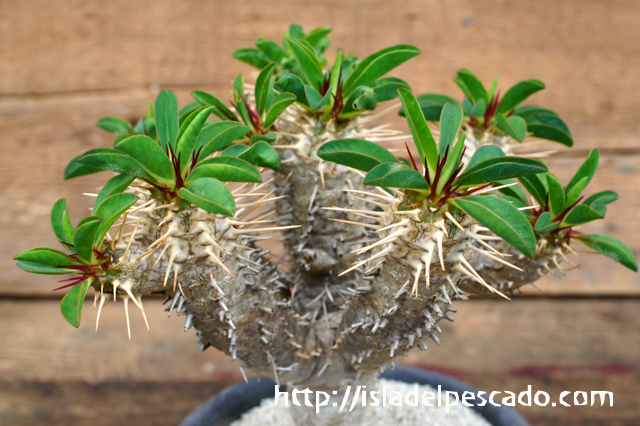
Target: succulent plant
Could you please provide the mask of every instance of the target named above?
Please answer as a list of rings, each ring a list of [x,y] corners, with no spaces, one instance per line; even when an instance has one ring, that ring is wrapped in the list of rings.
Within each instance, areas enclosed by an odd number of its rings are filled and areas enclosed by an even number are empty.
[[[636,271],[638,264],[628,248],[611,237],[580,233],[575,227],[604,217],[607,205],[618,197],[610,190],[583,198],[581,194],[595,173],[599,152],[593,151],[568,185],[562,186],[541,160],[512,156],[510,141],[530,135],[572,145],[570,134],[557,114],[541,108],[518,105],[544,85],[535,80],[518,83],[500,100],[494,85],[489,93],[471,73],[461,69],[456,80],[467,96],[463,103],[438,95],[414,96],[407,82],[384,75],[419,53],[415,47],[403,45],[388,47],[361,60],[338,52],[336,62],[324,70],[328,28],[319,28],[306,35],[299,26],[291,26],[281,46],[259,38],[256,49],[240,49],[235,56],[261,70],[253,88],[240,75],[234,82],[232,104],[228,106],[207,92],[193,91],[194,102],[180,108],[175,94],[163,90],[135,125],[111,116],[99,121],[98,127],[115,134],[114,147],[94,149],[72,159],[64,174],[68,179],[104,171],[116,172],[96,197],[92,215],[72,227],[65,199],[56,202],[51,214],[54,233],[68,253],[41,247],[15,255],[19,267],[29,272],[58,275],[74,274],[61,288],[72,288],[62,301],[62,313],[73,326],[79,326],[82,303],[90,285],[95,289],[96,327],[107,299],[121,297],[129,325],[129,299],[144,313],[141,297],[149,293],[165,293],[169,313],[186,314],[185,329],[194,327],[200,349],[213,346],[240,361],[240,366],[283,383],[332,393],[354,383],[374,385],[377,372],[394,365],[396,359],[416,346],[426,351],[429,338],[439,344],[440,319],[452,320],[453,300],[466,300],[468,291],[504,295],[550,271],[560,270],[574,239]],[[411,136],[379,126],[369,130],[364,125],[389,111],[374,112],[379,103],[400,97]],[[345,418],[330,403],[317,414],[306,407],[294,408],[293,416],[300,425],[336,425],[359,420],[358,409]],[[274,232],[282,232],[286,258],[271,263],[269,251],[255,244]],[[412,137],[414,146],[405,143],[408,157],[400,159],[377,143]],[[427,121],[439,122],[438,143]]]

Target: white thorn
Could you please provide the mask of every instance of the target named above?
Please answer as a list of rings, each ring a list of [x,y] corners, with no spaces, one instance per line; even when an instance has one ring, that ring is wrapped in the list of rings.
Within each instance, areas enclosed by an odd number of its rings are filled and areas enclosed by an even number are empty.
[[[221,267],[228,273],[231,275],[235,275],[235,273],[226,266],[223,263],[213,252],[210,248],[205,249],[205,251],[214,262],[215,263]]]
[[[335,219],[329,218],[330,221],[333,221],[342,223],[349,224],[366,227],[373,229],[378,229],[380,225],[376,225],[363,223],[352,221],[337,219]]]
[[[405,218],[406,219],[402,219],[400,222],[394,223],[383,228],[377,230],[376,233],[379,233],[386,230],[390,229],[394,227],[398,227],[403,226],[410,224],[410,220]]]
[[[361,254],[372,249],[373,248],[383,244],[388,243],[394,240],[399,236],[405,233],[405,231],[401,229],[380,240],[373,244],[363,248],[352,251],[352,253],[357,252],[357,254]]]
[[[420,275],[422,268],[422,263],[418,262],[415,274],[414,284],[413,285],[411,294],[414,295],[414,293],[417,297],[418,291],[418,284]]]
[[[493,255],[490,253],[479,249],[470,245],[469,246],[470,248],[477,253],[492,259],[500,263],[519,271],[524,272],[522,269]]]
[[[338,275],[339,276],[341,276],[348,273],[357,268],[369,262],[385,255],[394,249],[394,245],[390,245],[390,246],[382,250],[375,255],[370,258],[356,263],[351,267]]]
[[[121,265],[125,260],[125,257],[128,253],[132,243],[134,239],[139,225],[142,219],[141,217],[136,224],[133,231],[132,232],[129,242],[125,250],[121,256],[120,255],[121,259],[116,266],[116,267]]]
[[[308,208],[308,212],[310,212],[313,206],[314,201],[318,190],[318,185],[315,185],[314,189],[310,198],[310,200]],[[324,187],[324,182],[323,185]]]
[[[95,331],[97,332],[98,330],[99,322],[102,309],[106,301],[109,297],[108,295],[102,294],[101,293],[100,301],[98,307]]]
[[[129,297],[127,296],[123,296],[124,306],[125,313],[127,326],[128,336],[130,342],[131,340],[130,323],[129,319],[128,306]]]
[[[438,232],[438,233],[435,234],[436,242],[437,242],[439,258],[442,270],[443,271],[445,271],[445,267],[443,253],[442,238],[442,234]]]
[[[145,311],[142,305],[141,295],[140,294],[137,298],[137,304],[142,314],[147,330],[150,331],[149,323],[148,322]]]
[[[466,229],[462,227],[451,214],[447,211],[446,213],[445,211],[445,216],[455,224],[460,230],[464,232],[465,230]]]
[[[164,280],[163,286],[166,287],[170,271],[171,271],[171,267],[176,256],[177,256],[176,252],[173,252],[170,257],[169,260],[166,270]]]

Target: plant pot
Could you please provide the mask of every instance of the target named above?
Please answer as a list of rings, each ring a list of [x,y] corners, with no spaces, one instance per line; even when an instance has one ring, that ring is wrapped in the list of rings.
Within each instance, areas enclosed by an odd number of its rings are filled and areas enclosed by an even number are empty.
[[[260,404],[263,399],[274,397],[274,382],[263,377],[259,383],[255,378],[246,383],[240,383],[227,388],[218,394],[210,398],[193,411],[179,426],[226,426],[237,420],[247,411]],[[479,391],[466,383],[443,374],[405,366],[398,366],[393,370],[388,370],[380,376],[383,378],[408,383],[416,383],[430,386],[437,389],[440,384],[443,391],[454,391],[461,395],[466,391],[475,393]],[[495,426],[530,426],[518,412],[510,407],[487,404],[482,407],[476,405],[482,400],[477,399],[469,401],[475,405],[471,408],[483,417],[491,424]],[[280,389],[285,390],[284,386]]]

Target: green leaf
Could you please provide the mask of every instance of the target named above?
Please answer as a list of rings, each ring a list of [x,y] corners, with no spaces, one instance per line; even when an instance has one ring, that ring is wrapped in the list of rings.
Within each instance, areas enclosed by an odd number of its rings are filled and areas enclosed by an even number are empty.
[[[93,250],[95,237],[99,230],[102,224],[102,218],[95,216],[91,216],[86,218],[79,224],[74,236],[74,244],[77,256],[82,263],[87,264],[92,264],[95,260]]]
[[[473,105],[465,98],[463,101],[463,105],[467,114],[474,117],[483,118],[487,108],[487,106],[484,101],[485,100],[480,100],[477,104]]]
[[[558,216],[559,214],[563,212],[565,205],[565,195],[564,190],[562,186],[555,176],[548,173],[546,176],[548,190],[549,196],[549,207],[554,217]]]
[[[449,154],[446,162],[442,169],[436,190],[436,194],[441,194],[442,191],[455,171],[457,170],[460,165],[464,149],[466,136],[465,134],[462,134],[455,145],[453,149]]]
[[[304,90],[310,106],[312,110],[317,111],[323,107],[328,104],[331,98],[331,91],[329,90],[325,93],[324,98],[316,89],[309,85],[305,85]]]
[[[612,191],[604,191],[591,195],[582,203],[591,207],[599,213],[604,216],[606,212],[606,205],[611,203],[615,201],[619,198],[618,194]]]
[[[279,74],[275,84],[276,89],[282,92],[279,96],[286,92],[293,94],[296,98],[297,102],[309,108],[309,101],[307,99],[303,81],[295,74],[286,71]],[[276,104],[275,99],[271,108]]]
[[[324,79],[322,68],[314,52],[307,48],[300,40],[292,38],[287,38],[286,42],[291,49],[301,72],[301,78],[308,84],[317,89],[318,89],[322,86]]]
[[[313,46],[317,48],[325,40],[329,40],[325,37],[333,30],[329,27],[318,27],[309,32],[304,38],[307,41]]]
[[[276,141],[277,136],[275,132],[269,132],[265,134],[260,134],[252,135],[250,139],[252,144],[254,144],[260,141],[264,141],[270,144]]]
[[[262,181],[261,176],[257,169],[247,161],[236,157],[228,156],[218,156],[203,161],[191,172],[185,182],[187,186],[192,182],[197,179],[205,177],[210,177],[215,178],[223,182],[244,182],[259,183]]]
[[[466,171],[455,181],[455,185],[459,185],[463,187],[475,186],[507,179],[547,172],[548,170],[545,164],[538,160],[528,158],[510,157],[499,157],[482,161]]]
[[[77,156],[68,164],[64,172],[64,179],[66,180],[71,179],[77,177],[88,175],[96,173],[103,171],[103,169],[82,164],[79,163],[78,160],[81,156]]]
[[[179,126],[183,126],[182,125],[187,118],[189,116],[195,111],[199,109],[203,106],[200,102],[193,102],[189,104],[180,109],[179,114]]]
[[[287,34],[290,36],[294,38],[300,39],[304,38],[304,33],[302,29],[302,26],[294,24],[291,24],[288,30]]]
[[[169,159],[161,147],[155,141],[144,135],[134,136],[123,141],[118,145],[117,150],[125,153],[137,162],[145,171],[157,181],[171,189],[175,187],[175,179],[173,167]]]
[[[215,178],[205,177],[194,181],[186,188],[180,188],[179,193],[180,197],[210,213],[219,214],[226,216],[231,217],[235,214],[235,204],[233,196],[227,187],[221,182]]]
[[[111,117],[107,117],[100,120],[96,125],[98,127],[106,131],[114,134],[118,136],[125,134],[131,134],[135,133],[133,127],[126,121],[119,118]]]
[[[15,255],[13,259],[19,261],[17,265],[20,268],[28,272],[40,274],[55,275],[72,274],[78,272],[73,269],[62,268],[65,266],[77,265],[78,263],[62,252],[48,248],[34,248]]]
[[[280,170],[280,157],[276,150],[269,144],[263,141],[260,141],[253,145],[242,154],[238,155],[238,157],[247,161],[257,167],[267,167],[276,170]]]
[[[184,122],[179,132],[176,147],[174,151],[180,159],[180,170],[183,174],[187,166],[191,163],[194,147],[204,124],[211,113],[214,107],[203,107],[192,113]]]
[[[546,206],[548,193],[548,189],[546,180],[543,176],[535,175],[529,176],[522,176],[518,178],[519,181],[524,187],[539,204],[541,206]]]
[[[544,108],[532,105],[527,106],[523,106],[516,108],[513,112],[514,115],[520,116],[528,123],[533,120],[540,115],[550,115],[558,118],[558,114],[553,111],[549,109]]]
[[[512,186],[506,187],[499,190],[499,192],[503,194],[514,198],[518,200],[522,203],[522,207],[528,206],[528,201],[525,193],[523,189],[518,185],[514,185]],[[496,181],[497,186],[507,185],[516,182],[511,179],[507,179],[497,182]]]
[[[357,89],[349,99],[343,112],[348,114],[350,105],[354,110],[374,110],[377,106],[377,97],[373,89],[369,87],[362,86]]]
[[[261,117],[266,108],[270,92],[273,92],[272,84],[272,77],[277,66],[276,62],[266,66],[259,74],[255,86],[255,100],[258,113]]]
[[[261,38],[256,41],[256,45],[259,49],[269,61],[278,63],[282,61],[286,55],[284,51],[277,43]],[[267,65],[263,65],[262,68],[266,66]]]
[[[447,103],[443,108],[440,121],[440,139],[439,146],[440,158],[444,155],[445,150],[456,140],[462,123],[463,113],[461,106],[454,106]]]
[[[264,124],[265,129],[269,129],[275,122],[285,109],[296,101],[296,96],[290,93],[279,93],[274,99],[270,107],[267,112]]]
[[[569,147],[573,146],[573,140],[570,132],[567,126],[560,118],[555,115],[547,114],[541,114],[536,116],[531,121],[527,121],[527,131],[530,132],[533,137],[554,141]]]
[[[580,235],[577,239],[588,247],[612,259],[635,272],[639,271],[637,261],[629,248],[617,239],[608,236],[593,234],[587,234],[585,235]]]
[[[506,118],[501,114],[497,112],[496,116],[498,129],[520,142],[522,142],[526,136],[527,126],[526,122],[520,117],[515,115],[510,117]]]
[[[264,53],[254,48],[243,48],[235,51],[233,55],[234,58],[246,63],[256,68],[261,69],[270,63],[269,59],[264,55]]]
[[[69,218],[68,211],[69,211],[66,199],[62,198],[55,203],[51,212],[51,226],[58,241],[72,245],[75,232]],[[73,248],[63,244],[63,246],[68,250],[73,251]]]
[[[250,131],[249,127],[243,125],[236,121],[223,121],[204,126],[195,144],[194,151],[197,152],[202,148],[198,157],[201,161],[215,152],[223,150],[229,146],[235,141],[241,139]]]
[[[544,233],[549,232],[557,228],[559,224],[556,222],[552,223],[553,217],[551,213],[547,212],[543,212],[539,217],[535,224],[535,228],[536,232],[540,233]]]
[[[397,188],[410,189],[420,191],[429,191],[429,187],[425,179],[420,173],[397,162],[381,163],[369,171],[364,180],[365,185]]]
[[[375,143],[364,140],[356,139],[340,139],[332,141],[326,143],[319,148],[317,154],[321,159],[357,169],[365,172],[369,172],[373,168],[383,163],[392,163],[397,162],[396,157],[386,149]]]
[[[488,105],[490,100],[485,88],[475,75],[465,69],[458,70],[457,77],[453,79],[465,93],[466,96],[475,104],[482,100]]]
[[[486,195],[480,195],[451,199],[446,202],[453,204],[465,212],[517,249],[530,259],[535,251],[535,236],[531,225],[526,217],[512,205],[508,202],[496,196]]]
[[[66,294],[61,303],[61,312],[65,319],[72,325],[77,328],[79,327],[81,320],[81,311],[86,294],[90,284],[91,278],[75,286]]]
[[[345,102],[344,107],[339,116],[339,119],[345,119],[360,114],[365,110],[375,109],[377,105],[377,99],[375,93],[371,87],[361,86],[354,91]]]
[[[162,145],[162,150],[166,149],[167,144],[171,144],[174,148],[179,130],[179,111],[177,97],[172,91],[161,91],[157,97],[155,103],[155,117],[156,131]]]
[[[31,262],[25,261],[19,261],[16,266],[25,271],[30,273],[50,275],[59,275],[72,274],[77,273],[77,270],[73,269],[58,268],[45,265],[38,263]]]
[[[521,208],[528,207],[528,203],[523,203],[520,199],[513,197],[505,195],[501,195],[501,199],[502,198],[507,201],[515,207],[519,209]],[[524,210],[520,210],[522,214],[530,218],[533,218],[533,215],[530,210],[526,209],[522,209]]]
[[[214,96],[206,92],[200,91],[195,91],[191,93],[191,94],[194,99],[204,106],[209,105],[215,107],[213,113],[223,120],[239,121],[235,114],[229,108],[224,105],[224,103]]]
[[[532,79],[520,82],[510,88],[505,94],[498,106],[498,112],[502,114],[508,113],[522,103],[522,102],[533,94],[545,88],[545,84],[538,80]]]
[[[498,83],[498,77],[496,76],[492,82],[488,96],[489,99],[493,99],[494,95],[495,95]]]
[[[493,158],[504,157],[505,155],[503,151],[498,147],[494,145],[484,145],[479,148],[475,151],[466,167],[465,172],[469,170],[479,163],[486,160]]]
[[[578,199],[581,193],[591,180],[597,168],[599,160],[599,151],[595,149],[590,152],[590,153],[586,161],[582,164],[566,187],[565,192],[567,195],[566,205],[569,206],[575,203]]]
[[[102,201],[94,212],[94,216],[100,217],[103,220],[99,230],[96,234],[94,242],[94,245],[99,248],[101,243],[109,229],[122,214],[129,209],[138,201],[138,197],[135,195],[127,193],[118,193],[111,195]]]
[[[458,101],[448,96],[436,94],[424,94],[417,96],[417,99],[424,116],[427,121],[439,121],[441,115],[442,109],[447,102],[455,106],[461,105]],[[401,108],[398,115],[405,116],[404,108]]]
[[[135,179],[135,176],[127,175],[117,175],[108,181],[103,188],[102,188],[95,201],[93,209],[93,214],[95,215],[96,210],[105,199],[110,196],[116,194],[123,192]]]
[[[377,98],[377,102],[383,102],[395,99],[398,95],[397,89],[401,87],[411,91],[411,88],[408,83],[398,78],[394,77],[388,77],[386,78],[382,78],[378,80],[371,84],[370,88],[371,87],[375,93]]]
[[[591,207],[583,204],[579,204],[572,208],[569,213],[565,216],[560,225],[562,227],[572,226],[576,226],[588,223],[592,221],[602,219],[604,216],[597,211]]]
[[[122,142],[122,141],[127,139],[133,135],[122,135],[118,137],[115,139],[113,144],[114,148],[117,148],[117,145]]]
[[[402,104],[407,114],[407,121],[413,137],[414,143],[418,151],[421,163],[426,158],[427,165],[430,176],[435,176],[435,171],[437,166],[438,152],[436,143],[424,117],[417,100],[409,90],[400,87],[398,90]]]
[[[85,165],[117,173],[133,175],[145,179],[155,181],[138,162],[120,150],[109,148],[98,148],[87,152],[78,158],[78,162]],[[145,136],[137,136],[140,137],[147,137]]]
[[[413,46],[405,45],[396,45],[381,50],[363,59],[351,74],[344,84],[343,89],[343,96],[347,99],[359,86],[370,86],[377,80],[389,72],[403,63],[419,54],[420,50]]]

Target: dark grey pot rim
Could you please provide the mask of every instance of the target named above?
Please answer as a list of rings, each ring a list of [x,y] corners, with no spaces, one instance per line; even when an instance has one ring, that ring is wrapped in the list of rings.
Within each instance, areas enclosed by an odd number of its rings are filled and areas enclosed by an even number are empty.
[[[260,404],[263,399],[274,397],[274,382],[264,377],[258,382],[255,378],[246,383],[241,383],[228,387],[196,408],[179,426],[226,426],[240,418],[243,413]],[[464,382],[449,376],[436,372],[405,366],[398,366],[393,370],[387,370],[381,376],[382,378],[409,383],[425,384],[437,389],[440,385],[443,392],[448,391],[457,392],[460,398],[466,390],[474,394],[474,399],[466,399],[475,406],[470,407],[494,426],[530,426],[520,414],[512,408],[503,405],[497,406],[487,403],[483,406],[477,406],[483,400],[477,397],[478,390]],[[485,393],[484,400],[488,397]]]

